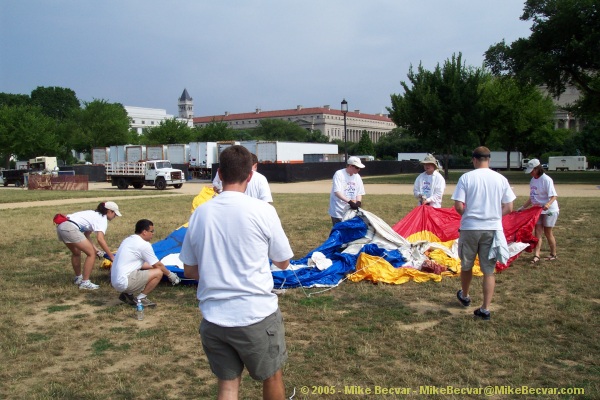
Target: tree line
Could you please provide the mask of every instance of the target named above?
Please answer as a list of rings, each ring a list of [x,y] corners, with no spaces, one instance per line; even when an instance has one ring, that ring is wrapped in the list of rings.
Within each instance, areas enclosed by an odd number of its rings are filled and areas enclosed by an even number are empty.
[[[453,156],[468,159],[471,149],[480,145],[507,152],[520,150],[525,156],[544,158],[553,155],[587,155],[591,165],[600,161],[600,33],[600,3],[596,0],[526,0],[521,20],[532,22],[531,35],[509,44],[502,41],[489,47],[485,54],[485,64],[480,67],[468,66],[459,51],[430,71],[419,64],[415,69],[411,64],[406,80],[400,82],[403,92],[391,95],[390,117],[398,127],[373,144],[365,130],[358,143],[347,143],[349,154],[373,155],[380,159],[396,159],[398,152],[432,152],[442,157],[446,172]],[[122,104],[99,100],[80,102],[72,89],[56,87],[38,87],[29,95],[0,93],[0,159],[6,168],[10,158],[27,159],[37,156],[56,156],[67,163],[74,162],[71,151],[91,153],[91,148],[130,144],[164,144],[232,140],[276,140],[326,143],[330,140],[319,131],[309,131],[289,121],[275,120],[262,120],[257,128],[250,130],[234,130],[225,122],[216,120],[203,127],[188,127],[186,123],[175,118],[165,120],[155,127],[144,129],[141,135],[130,129],[130,120]],[[551,97],[561,95],[569,85],[575,87],[581,92],[581,98],[564,109],[586,123],[579,133],[566,129],[553,129],[554,106]],[[339,146],[341,154],[344,150],[344,141],[334,140]],[[547,93],[540,90],[540,86],[546,87]]]

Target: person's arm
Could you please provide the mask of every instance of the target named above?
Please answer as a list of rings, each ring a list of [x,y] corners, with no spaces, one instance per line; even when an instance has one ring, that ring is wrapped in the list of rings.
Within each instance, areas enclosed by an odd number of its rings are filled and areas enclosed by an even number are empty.
[[[111,262],[114,262],[114,257],[112,253],[105,240],[105,236],[103,232],[101,231],[97,231],[96,234],[96,238],[99,245],[109,258]]]
[[[543,209],[544,210],[548,210],[553,202],[556,200],[557,196],[552,196],[546,204],[544,204]]]
[[[196,265],[188,265],[184,263],[184,276],[189,279],[199,280],[199,273],[198,266]]]
[[[464,213],[465,203],[464,203],[461,201],[455,200],[454,207],[457,213],[462,216]]]
[[[509,202],[511,203],[502,203],[502,216],[504,216],[511,213],[513,209],[513,202]]]
[[[531,204],[531,198],[528,198],[525,203],[521,207],[516,210],[518,211],[522,211],[524,209],[528,208]]]
[[[290,262],[289,258],[288,260],[282,261],[272,261],[273,264],[279,268],[283,270],[284,270],[289,266]]]
[[[440,176],[435,183],[432,188],[432,192],[431,197],[427,198],[425,202],[426,204],[433,203],[438,203],[441,205],[445,188],[445,180]]]

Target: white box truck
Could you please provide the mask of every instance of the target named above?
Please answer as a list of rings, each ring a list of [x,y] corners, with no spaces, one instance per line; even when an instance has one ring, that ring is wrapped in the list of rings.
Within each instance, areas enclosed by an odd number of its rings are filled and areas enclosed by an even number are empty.
[[[142,145],[128,145],[125,150],[125,161],[132,162],[138,162],[142,161],[146,159],[146,146]]]
[[[168,159],[167,146],[165,145],[147,145],[146,148],[146,159],[149,160],[163,160]]]
[[[189,171],[191,171],[193,176],[202,179],[210,179],[212,171],[212,164],[217,162],[217,142],[192,142],[189,144],[190,152],[190,156]]]
[[[588,168],[588,164],[585,156],[561,156],[559,157],[549,157],[548,164],[548,171],[584,171]]]
[[[99,165],[104,165],[108,162],[110,161],[110,148],[108,147],[98,147],[92,149],[92,164]]]
[[[397,161],[421,161],[426,157],[428,153],[398,153]]]
[[[168,160],[173,164],[185,164],[189,163],[189,144],[168,144],[167,146]]]
[[[509,164],[507,164],[507,151],[491,151],[490,154],[491,154],[490,159],[489,168],[496,170],[516,169],[518,170],[522,169],[523,165],[522,163],[523,159],[522,153],[517,151],[511,151],[510,154]]]
[[[266,141],[262,142],[257,142],[257,156],[259,163],[300,163],[304,161],[304,154],[338,154],[338,144],[318,143]]]

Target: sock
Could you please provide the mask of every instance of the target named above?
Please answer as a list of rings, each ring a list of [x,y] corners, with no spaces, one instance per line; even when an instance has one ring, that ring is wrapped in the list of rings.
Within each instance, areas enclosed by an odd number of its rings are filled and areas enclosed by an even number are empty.
[[[78,279],[80,278],[83,279],[83,275],[76,275],[75,278]]]
[[[143,299],[147,297],[146,294],[140,293],[137,297],[138,301],[139,300]]]
[[[489,310],[485,309],[482,307],[480,307],[480,311],[485,314],[489,314],[490,313]]]

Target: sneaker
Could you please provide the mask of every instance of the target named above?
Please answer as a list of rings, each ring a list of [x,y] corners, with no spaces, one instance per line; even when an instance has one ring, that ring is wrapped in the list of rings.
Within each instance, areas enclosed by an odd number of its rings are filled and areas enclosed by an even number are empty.
[[[132,306],[136,306],[136,300],[132,294],[129,294],[124,292],[119,295],[119,300],[120,300],[125,303]]]
[[[82,276],[76,276],[73,281],[73,284],[79,286],[83,280]]]
[[[181,280],[178,276],[178,275],[173,272],[170,272],[170,273],[168,276],[169,281],[171,282],[173,286],[178,285],[181,281]]]
[[[79,289],[91,290],[95,290],[99,289],[99,285],[95,284],[88,280],[86,281],[82,281],[79,286]]]
[[[471,300],[471,298],[470,297],[464,298],[462,294],[462,290],[459,290],[457,293],[457,298],[464,307],[466,307],[470,306]]]
[[[479,308],[477,308],[474,312],[474,316],[475,318],[479,318],[483,320],[490,320],[491,316],[491,314],[488,310],[488,312],[484,312]]]
[[[156,307],[156,303],[155,303],[151,301],[146,297],[142,299],[141,298],[141,303],[143,304],[145,308],[150,307]],[[136,303],[137,305],[137,300]]]

